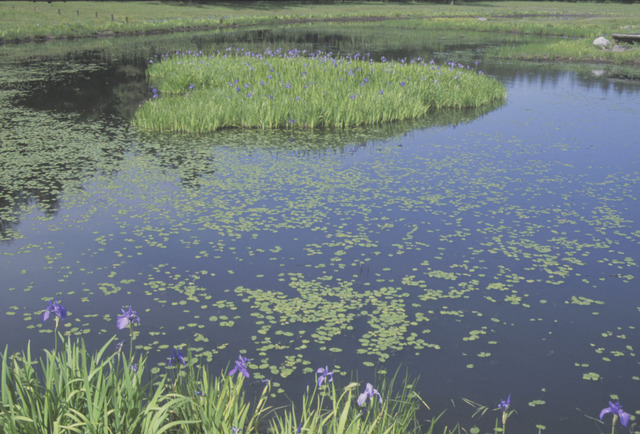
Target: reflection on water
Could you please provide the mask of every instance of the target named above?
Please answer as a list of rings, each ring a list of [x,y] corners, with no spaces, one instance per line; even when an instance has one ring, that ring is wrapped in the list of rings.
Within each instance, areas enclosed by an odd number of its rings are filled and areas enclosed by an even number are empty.
[[[155,363],[166,360],[165,348],[187,342],[196,357],[222,367],[243,349],[259,364],[255,375],[277,379],[292,397],[297,396],[317,367],[327,365],[345,374],[355,371],[365,380],[375,368],[405,366],[421,379],[421,392],[436,414],[447,407],[446,416],[491,430],[494,414],[473,421],[460,396],[495,407],[510,392],[517,414],[509,421],[514,432],[536,432],[535,424],[544,424],[550,432],[589,432],[592,422],[583,415],[596,416],[614,392],[633,413],[638,364],[636,319],[640,305],[634,290],[640,254],[638,187],[640,157],[635,138],[640,85],[581,70],[481,63],[480,68],[504,81],[510,94],[505,105],[472,112],[440,112],[425,120],[342,131],[224,131],[207,136],[141,134],[127,127],[131,111],[148,93],[143,73],[149,56],[171,50],[213,47],[231,42],[227,34],[144,39],[90,52],[31,58],[11,56],[0,66],[0,118],[6,127],[0,133],[0,219],[3,223],[0,267],[7,303],[0,318],[4,344],[18,351],[29,338],[34,348],[48,347],[51,337],[40,320],[44,297],[58,296],[71,314],[63,329],[71,335],[90,335],[96,346],[115,333],[115,320],[121,306],[132,304],[142,319],[138,344],[149,351]],[[413,46],[399,30],[397,40],[379,42],[344,33],[331,40],[325,30],[311,37],[306,26],[301,34],[291,30],[240,33],[259,49],[290,33],[282,44],[308,42],[310,49],[361,50],[366,47],[387,57],[450,56],[441,45],[429,48],[420,37]],[[462,56],[474,61],[483,42],[477,41]],[[389,50],[394,43],[404,47],[402,52]]]

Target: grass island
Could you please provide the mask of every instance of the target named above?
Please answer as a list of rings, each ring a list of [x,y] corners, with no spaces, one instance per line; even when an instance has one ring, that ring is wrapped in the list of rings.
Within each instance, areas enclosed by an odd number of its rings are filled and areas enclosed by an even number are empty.
[[[231,127],[252,128],[342,128],[423,117],[432,109],[476,107],[504,99],[507,92],[502,84],[467,65],[452,63],[440,66],[420,58],[388,62],[384,59],[375,62],[366,54],[335,58],[331,53],[307,53],[297,50],[286,52],[279,50],[254,53],[229,49],[211,55],[195,52],[176,53],[151,62],[148,75],[153,86],[153,97],[143,104],[134,117],[133,123],[143,130],[200,133]]]

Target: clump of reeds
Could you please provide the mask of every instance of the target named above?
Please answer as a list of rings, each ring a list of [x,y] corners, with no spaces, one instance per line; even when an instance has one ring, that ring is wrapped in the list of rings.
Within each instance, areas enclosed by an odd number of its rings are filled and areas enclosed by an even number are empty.
[[[211,376],[205,366],[188,366],[179,364],[163,374],[153,376],[147,372],[147,356],[140,356],[132,364],[116,345],[113,337],[93,355],[87,351],[83,340],[73,342],[67,340],[62,351],[58,352],[46,350],[44,359],[33,360],[29,346],[25,352],[10,357],[6,348],[2,355],[0,423],[0,431],[7,433],[107,433],[170,433],[209,432],[230,433],[232,427],[242,427],[247,433],[256,429],[258,421],[266,410],[265,401],[269,386],[265,384],[260,398],[253,404],[245,398],[243,387],[244,376],[233,377],[226,375]]]
[[[22,353],[9,355],[7,348],[3,353],[0,380],[0,430],[7,433],[58,432],[81,433],[89,432],[148,433],[236,433],[265,432],[278,433],[303,432],[367,433],[399,433],[422,432],[416,413],[427,406],[415,391],[415,383],[406,378],[400,382],[395,375],[389,379],[382,377],[376,378],[380,393],[369,383],[359,395],[360,383],[352,382],[340,392],[330,380],[307,391],[299,408],[293,404],[280,415],[266,405],[271,383],[267,380],[254,382],[261,390],[253,400],[245,396],[250,360],[241,356],[232,371],[213,376],[207,367],[197,364],[175,347],[165,372],[156,375],[149,373],[146,356],[127,357],[115,338],[111,338],[96,352],[91,355],[82,339],[72,342],[68,337],[61,351],[45,351],[45,358],[37,360],[32,358],[30,346]]]
[[[209,132],[224,128],[345,128],[428,116],[429,111],[441,108],[459,108],[476,107],[506,98],[506,90],[502,84],[472,67],[454,63],[439,66],[422,58],[389,62],[384,59],[377,62],[365,55],[334,57],[332,53],[270,50],[260,54],[228,49],[208,56],[198,52],[181,52],[151,60],[148,74],[154,95],[136,111],[133,123],[141,129],[154,131]]]

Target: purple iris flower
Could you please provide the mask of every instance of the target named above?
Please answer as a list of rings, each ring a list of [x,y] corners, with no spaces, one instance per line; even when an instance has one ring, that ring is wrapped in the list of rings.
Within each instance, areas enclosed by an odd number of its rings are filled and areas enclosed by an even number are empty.
[[[175,349],[175,346],[172,350],[172,354],[173,355],[168,358],[168,366],[171,367],[174,361],[177,361],[183,364],[183,366],[186,366],[186,361],[182,353],[181,352],[180,348]]]
[[[55,303],[49,300],[48,305],[43,315],[43,321],[46,321],[50,316],[53,312],[59,319],[64,320],[67,315],[66,309],[57,301]]]
[[[400,86],[404,87],[406,84],[404,81],[401,81],[400,84]]]
[[[241,429],[242,428],[231,427],[231,431],[233,434],[237,434],[240,433]]]
[[[499,407],[502,411],[503,413],[506,412],[510,405],[510,399],[511,395],[509,394],[506,401],[505,400],[501,400]]]
[[[243,375],[247,378],[250,378],[250,373],[246,370],[247,366],[251,361],[250,359],[246,358],[241,355],[240,354],[238,360],[235,361],[235,366],[229,373],[230,376],[232,376],[237,372],[241,373]]]
[[[629,421],[630,415],[622,410],[622,405],[620,405],[619,401],[615,403],[609,401],[609,406],[601,410],[599,417],[602,421],[603,416],[608,413],[613,413],[614,417],[613,423],[615,423],[615,418],[619,416],[622,425],[626,427]]]
[[[357,405],[362,406],[366,403],[367,399],[369,399],[373,400],[374,396],[378,396],[381,405],[383,401],[382,398],[380,394],[377,390],[373,388],[372,384],[368,383],[367,382],[365,389],[365,391],[361,394],[359,396],[357,400]]]
[[[138,326],[140,324],[140,320],[135,310],[133,312],[131,306],[129,306],[128,311],[126,311],[121,307],[122,315],[118,315],[117,324],[118,329],[123,329],[135,322]]]
[[[320,375],[317,380],[318,386],[319,387],[321,386],[323,382],[325,382],[329,383],[333,381],[333,371],[329,371],[328,366],[323,367],[325,368],[320,368],[315,372]]]

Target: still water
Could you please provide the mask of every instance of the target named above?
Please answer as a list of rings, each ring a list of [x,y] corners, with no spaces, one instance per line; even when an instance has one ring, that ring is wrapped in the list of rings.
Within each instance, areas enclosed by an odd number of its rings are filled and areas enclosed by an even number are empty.
[[[3,48],[0,66],[0,277],[2,345],[19,352],[30,341],[35,352],[52,345],[52,324],[41,321],[47,298],[56,297],[70,313],[62,331],[72,336],[84,336],[94,348],[114,335],[128,340],[128,332],[115,329],[120,308],[132,305],[142,319],[134,345],[149,352],[157,371],[162,370],[173,345],[189,346],[193,356],[222,370],[241,351],[252,360],[254,379],[271,378],[279,399],[298,397],[319,366],[335,368],[343,385],[353,374],[368,382],[376,370],[406,369],[416,377],[432,417],[447,409],[444,419],[492,433],[496,412],[472,420],[473,409],[462,401],[463,397],[493,408],[509,394],[516,413],[509,423],[514,432],[578,433],[607,430],[592,420],[615,394],[630,414],[640,410],[640,351],[638,268],[640,258],[639,149],[640,86],[603,67],[564,68],[558,65],[502,64],[482,58],[482,48],[492,41],[475,41],[463,46],[427,35],[394,45],[390,37],[359,37],[357,32],[303,28],[93,42],[94,46],[33,45]],[[129,128],[129,120],[139,103],[151,95],[143,73],[150,57],[179,49],[215,50],[231,46],[254,50],[280,47],[330,50],[348,54],[368,51],[375,57],[421,57],[472,64],[505,83],[509,97],[503,105],[469,112],[435,113],[426,120],[341,131],[224,131],[205,136],[152,135]]]

